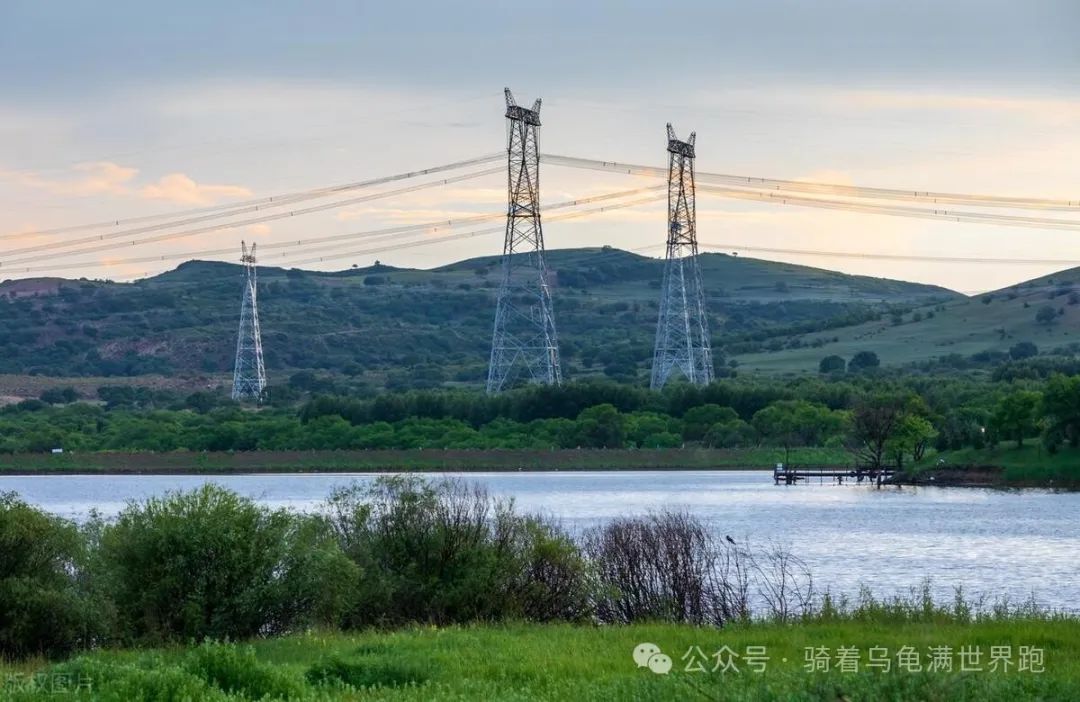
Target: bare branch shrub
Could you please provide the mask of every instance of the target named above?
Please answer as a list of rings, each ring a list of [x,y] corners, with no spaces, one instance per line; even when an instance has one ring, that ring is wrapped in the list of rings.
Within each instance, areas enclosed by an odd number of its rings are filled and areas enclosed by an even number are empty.
[[[601,621],[620,623],[650,620],[676,621],[720,626],[729,619],[746,615],[744,568],[739,553],[720,549],[707,529],[695,518],[684,512],[666,511],[644,517],[618,519],[586,532],[583,547],[597,574],[599,585],[596,601],[596,614]],[[737,576],[730,584],[724,579],[725,573]]]

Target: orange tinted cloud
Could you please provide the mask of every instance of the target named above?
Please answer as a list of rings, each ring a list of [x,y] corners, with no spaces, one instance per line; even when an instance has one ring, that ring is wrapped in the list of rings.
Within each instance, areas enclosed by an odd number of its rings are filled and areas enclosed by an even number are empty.
[[[75,177],[61,178],[46,178],[33,171],[0,171],[0,178],[23,187],[47,191],[56,195],[81,197],[108,194],[119,195],[130,192],[129,183],[138,175],[138,169],[119,165],[111,162],[103,161],[77,164],[71,168]]]
[[[174,173],[162,177],[157,183],[144,186],[139,192],[140,196],[147,199],[166,200],[172,202],[184,204],[213,204],[223,199],[250,197],[252,193],[248,188],[242,186],[228,185],[204,184],[198,183],[188,176],[181,173]]]

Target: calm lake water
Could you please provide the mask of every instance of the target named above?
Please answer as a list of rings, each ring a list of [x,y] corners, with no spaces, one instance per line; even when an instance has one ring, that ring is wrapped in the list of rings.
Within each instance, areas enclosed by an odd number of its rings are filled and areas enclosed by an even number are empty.
[[[913,487],[878,489],[862,486],[803,485],[774,487],[768,471],[696,471],[692,472],[583,472],[446,474],[482,484],[496,495],[513,497],[522,510],[553,515],[573,532],[618,516],[641,514],[663,508],[686,508],[718,533],[754,547],[774,539],[789,544],[812,569],[817,585],[828,585],[833,592],[855,593],[863,582],[880,595],[905,591],[929,576],[938,595],[949,598],[956,584],[973,594],[1022,600],[1033,595],[1040,605],[1073,609],[1080,598],[1080,493]],[[213,482],[270,505],[303,510],[316,510],[334,486],[375,479],[372,474],[279,474],[216,476],[36,476],[0,477],[0,491],[16,491],[26,500],[62,516],[79,519],[95,508],[108,516],[117,513],[128,499],[139,499]]]

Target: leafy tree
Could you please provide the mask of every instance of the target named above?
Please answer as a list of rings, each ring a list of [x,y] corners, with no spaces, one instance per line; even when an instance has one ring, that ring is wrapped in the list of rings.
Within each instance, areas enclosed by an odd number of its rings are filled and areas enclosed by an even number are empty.
[[[836,355],[830,355],[821,359],[819,366],[819,373],[824,374],[841,373],[845,370],[846,362],[843,357]]]
[[[1023,446],[1024,438],[1035,434],[1037,430],[1037,412],[1042,396],[1037,392],[1025,390],[1017,390],[1003,397],[997,405],[991,418],[991,424],[996,434],[1010,438],[1016,441],[1018,448]]]
[[[906,412],[899,421],[886,442],[886,453],[892,457],[898,470],[902,470],[905,456],[910,455],[915,462],[922,459],[930,442],[937,436],[937,432],[928,420],[921,416]]]
[[[644,448],[679,448],[683,443],[682,437],[677,434],[669,432],[658,432],[647,436],[639,443],[639,447]]]
[[[712,403],[708,403],[688,409],[683,416],[683,437],[689,441],[695,441],[703,439],[708,431],[717,424],[726,424],[740,419],[738,413],[732,408]]]
[[[1040,411],[1045,422],[1048,436],[1052,437],[1059,436],[1065,440],[1074,448],[1080,445],[1080,376],[1067,377],[1059,374],[1050,378],[1044,389]]]
[[[1045,326],[1050,326],[1055,322],[1058,315],[1056,309],[1050,305],[1044,305],[1036,312],[1036,322]]]
[[[581,446],[596,448],[622,448],[625,444],[625,435],[624,418],[612,404],[600,404],[582,411],[578,418],[578,435]]]
[[[791,446],[799,445],[806,446],[820,445],[828,437],[838,434],[842,429],[844,420],[842,414],[829,410],[827,407],[802,400],[786,400],[776,402],[761,410],[753,416],[751,423],[761,436],[777,443],[785,449],[785,462],[787,462]]]
[[[906,411],[906,398],[895,395],[877,394],[861,400],[853,410],[850,437],[852,449],[858,461],[875,470],[881,470],[888,454],[889,442],[897,432]]]
[[[0,658],[18,658],[38,654],[58,656],[68,653],[77,645],[90,643],[103,629],[108,619],[108,608],[99,603],[91,605],[77,578],[84,573],[86,564],[85,542],[74,525],[36,509],[19,500],[14,493],[0,493]]]
[[[114,522],[100,527],[99,565],[117,611],[122,638],[127,641],[182,641],[205,638],[235,638],[278,633],[311,624],[336,622],[351,601],[351,591],[361,574],[343,554],[321,520],[268,509],[217,486],[209,485],[190,493],[175,493],[128,506]]]
[[[856,353],[848,363],[848,370],[852,372],[858,372],[873,369],[880,367],[880,360],[875,352],[865,350]]]
[[[939,434],[936,444],[939,450],[954,450],[969,446],[978,449],[984,448],[986,440],[985,428],[989,422],[990,412],[982,407],[970,407],[967,406],[948,410],[937,423]]]
[[[1022,341],[1012,346],[1009,351],[1009,356],[1014,360],[1021,360],[1033,357],[1038,355],[1038,347],[1033,343],[1029,341]]]
[[[79,399],[79,394],[73,387],[68,386],[61,388],[56,387],[47,389],[40,394],[40,400],[49,404],[66,404],[74,402]]]
[[[734,448],[754,446],[757,442],[757,431],[748,422],[738,419],[732,422],[714,424],[705,436],[703,442],[707,446],[715,448]]]
[[[653,412],[635,412],[625,416],[625,431],[627,440],[635,446],[644,447],[657,447],[657,441],[667,442],[667,438],[657,439],[663,435],[672,435],[677,437],[676,447],[682,444],[682,437],[671,431],[678,422],[669,417]]]

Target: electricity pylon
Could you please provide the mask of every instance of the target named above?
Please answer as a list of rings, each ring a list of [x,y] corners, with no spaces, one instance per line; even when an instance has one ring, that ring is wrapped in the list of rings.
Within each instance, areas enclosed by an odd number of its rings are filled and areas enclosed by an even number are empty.
[[[536,100],[531,109],[517,105],[508,87],[505,92],[508,133],[508,212],[502,262],[502,280],[498,293],[487,386],[487,393],[497,393],[514,385],[520,377],[530,382],[558,385],[561,381],[560,360],[547,271],[545,265],[539,198],[539,154],[538,143],[540,99]]]
[[[260,402],[264,399],[266,380],[257,305],[256,246],[253,242],[250,252],[242,241],[242,261],[244,269],[244,284],[232,390],[232,399],[240,401],[249,400]]]
[[[678,141],[670,122],[667,126],[669,161],[668,203],[668,228],[665,265],[650,383],[652,389],[661,390],[677,369],[691,384],[706,385],[713,380],[713,364],[698,257],[694,173],[695,145],[696,133],[692,133],[687,141]]]

